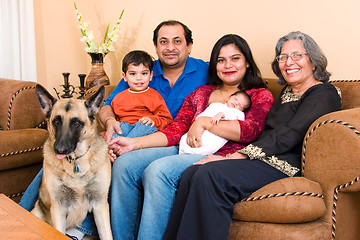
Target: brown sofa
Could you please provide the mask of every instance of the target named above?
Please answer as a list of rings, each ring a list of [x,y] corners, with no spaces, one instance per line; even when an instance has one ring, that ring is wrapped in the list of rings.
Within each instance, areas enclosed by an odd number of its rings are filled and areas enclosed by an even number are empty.
[[[229,239],[338,239],[359,239],[360,233],[360,156],[360,98],[357,94],[360,90],[360,81],[340,80],[331,82],[342,91],[342,106],[344,110],[332,113],[319,118],[310,128],[304,140],[303,149],[303,178],[287,178],[268,185],[259,190],[235,206],[234,217],[230,230]],[[26,188],[41,167],[42,158],[41,151],[42,145],[47,137],[47,131],[43,129],[44,117],[37,103],[34,87],[35,83],[0,79],[0,86],[2,90],[0,112],[0,175],[0,191],[17,201]],[[268,86],[274,96],[278,96],[281,88],[273,80],[268,79]],[[106,97],[113,90],[114,86],[106,86]],[[85,94],[87,98],[99,87],[94,87]]]
[[[250,197],[235,205],[234,215],[229,234],[229,239],[234,240],[252,239],[257,240],[272,239],[338,239],[343,240],[360,239],[360,107],[360,98],[358,94],[360,90],[360,80],[341,80],[330,82],[340,89],[342,94],[342,111],[331,113],[320,118],[310,127],[303,144],[302,177],[294,178],[288,178],[272,183],[253,193]],[[269,89],[275,97],[279,96],[282,87],[276,83],[274,79],[266,79]],[[86,97],[95,92],[98,87],[94,87],[88,91]],[[106,86],[107,95],[113,90],[115,86]]]
[[[0,193],[3,193],[18,203],[23,193],[42,166],[42,147],[48,135],[45,124],[45,117],[40,108],[36,97],[35,88],[36,83],[32,82],[4,79],[0,79],[0,87],[1,91],[0,98],[0,167]]]

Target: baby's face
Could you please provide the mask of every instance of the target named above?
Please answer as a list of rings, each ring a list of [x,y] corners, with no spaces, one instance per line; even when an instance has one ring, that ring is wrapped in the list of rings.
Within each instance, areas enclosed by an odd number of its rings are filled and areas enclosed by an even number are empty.
[[[237,95],[232,95],[228,100],[226,104],[227,104],[228,107],[235,108],[241,111],[244,111],[249,105],[248,99],[242,94],[235,94]]]

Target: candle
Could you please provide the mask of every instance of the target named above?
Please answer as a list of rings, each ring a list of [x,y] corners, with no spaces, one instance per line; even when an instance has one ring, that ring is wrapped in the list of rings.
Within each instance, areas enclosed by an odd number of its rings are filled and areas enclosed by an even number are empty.
[[[66,72],[63,72],[62,74],[64,77],[64,87],[67,88],[69,87],[69,77],[70,73]]]
[[[80,79],[80,88],[85,88],[85,84],[84,86],[86,74],[78,74],[78,75]]]

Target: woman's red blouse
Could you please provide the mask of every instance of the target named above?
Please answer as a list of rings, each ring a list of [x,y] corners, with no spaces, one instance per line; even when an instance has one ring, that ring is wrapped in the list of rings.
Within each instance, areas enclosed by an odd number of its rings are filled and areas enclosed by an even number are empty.
[[[274,102],[273,96],[270,91],[264,88],[255,89],[245,91],[250,95],[252,103],[251,107],[245,114],[245,120],[243,121],[239,120],[241,131],[241,136],[238,142],[229,141],[216,153],[223,156],[241,149],[250,143],[256,140],[264,129],[267,114]],[[185,98],[184,102],[177,116],[171,124],[161,131],[165,134],[168,140],[168,146],[178,145],[181,137],[184,134],[188,131],[191,125],[198,115],[205,110],[208,105],[210,95],[215,90],[216,86],[201,86]]]

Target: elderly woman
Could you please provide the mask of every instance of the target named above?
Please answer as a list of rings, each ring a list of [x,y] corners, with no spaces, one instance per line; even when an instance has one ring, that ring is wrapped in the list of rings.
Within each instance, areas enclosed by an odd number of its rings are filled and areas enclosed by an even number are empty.
[[[309,36],[300,32],[292,32],[278,40],[276,47],[276,57],[272,64],[273,71],[279,78],[279,82],[285,85],[278,99],[268,113],[265,130],[256,141],[242,149],[226,157],[211,155],[199,161],[189,168],[182,174],[177,195],[167,228],[163,239],[170,240],[194,239],[219,240],[228,238],[228,233],[233,214],[233,205],[260,188],[272,182],[286,177],[299,176],[301,163],[301,150],[302,142],[307,130],[313,121],[321,116],[330,112],[340,110],[340,97],[335,87],[328,83],[330,74],[326,71],[327,60],[314,40]]]

